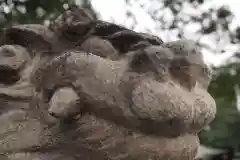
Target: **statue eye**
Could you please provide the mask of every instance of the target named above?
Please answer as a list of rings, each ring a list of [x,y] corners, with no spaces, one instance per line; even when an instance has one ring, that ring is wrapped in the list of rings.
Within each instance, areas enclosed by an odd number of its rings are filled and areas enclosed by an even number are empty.
[[[189,61],[185,58],[177,58],[175,59],[171,62],[171,64],[172,68],[177,69],[181,70],[179,69],[185,69],[189,67],[191,65]]]
[[[53,89],[48,88],[43,90],[44,98],[48,103],[51,99],[53,95],[55,90]]]
[[[149,64],[151,64],[151,62],[148,56],[144,53],[136,53],[136,55],[134,55],[134,57],[131,63],[131,68],[136,71],[143,72],[147,70],[149,70]]]
[[[13,51],[8,48],[3,48],[1,55],[5,57],[14,57],[15,55]]]
[[[148,60],[148,58],[146,54],[139,54],[138,56],[137,54],[133,61],[133,63],[137,64],[141,64],[147,62]]]

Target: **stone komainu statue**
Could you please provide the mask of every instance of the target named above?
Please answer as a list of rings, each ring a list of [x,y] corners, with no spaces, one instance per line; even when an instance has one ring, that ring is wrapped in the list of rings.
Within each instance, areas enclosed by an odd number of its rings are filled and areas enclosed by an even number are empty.
[[[5,29],[0,49],[0,160],[7,160],[193,160],[197,152],[199,141],[197,134],[214,119],[216,111],[215,101],[207,91],[208,86],[211,79],[211,72],[203,61],[202,55],[194,42],[187,40],[181,40],[165,43],[158,37],[143,33],[138,33],[115,24],[94,19],[88,11],[76,7],[72,7],[59,16],[49,28],[38,24],[17,25]]]

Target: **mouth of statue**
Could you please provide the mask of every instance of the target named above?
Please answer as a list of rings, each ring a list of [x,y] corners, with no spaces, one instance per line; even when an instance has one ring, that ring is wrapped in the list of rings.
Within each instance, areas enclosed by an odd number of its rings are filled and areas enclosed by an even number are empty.
[[[4,66],[0,66],[0,84],[3,84],[8,86],[11,85],[15,84],[19,79],[20,81],[20,78],[19,71],[10,67],[3,65]]]

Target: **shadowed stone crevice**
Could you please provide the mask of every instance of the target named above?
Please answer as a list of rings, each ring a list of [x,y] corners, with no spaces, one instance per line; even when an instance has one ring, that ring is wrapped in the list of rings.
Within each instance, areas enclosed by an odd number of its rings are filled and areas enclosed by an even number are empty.
[[[11,85],[15,83],[19,80],[20,80],[19,71],[5,66],[0,66],[0,73],[5,76],[1,76],[0,79],[0,83],[7,85]]]

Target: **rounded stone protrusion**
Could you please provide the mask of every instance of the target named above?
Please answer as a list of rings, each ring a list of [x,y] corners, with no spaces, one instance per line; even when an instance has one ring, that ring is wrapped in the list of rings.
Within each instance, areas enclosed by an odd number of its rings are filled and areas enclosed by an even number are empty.
[[[107,58],[116,57],[118,56],[118,53],[112,45],[111,43],[106,40],[100,38],[95,36],[93,36],[88,38],[87,38],[81,45],[79,49],[84,51],[88,53],[91,53],[95,55],[99,56],[103,58]]]
[[[76,7],[71,7],[60,15],[53,23],[51,26],[51,28],[58,36],[68,40],[72,42],[76,42],[82,40],[87,33],[91,30],[95,21],[94,17],[93,16],[88,10]]]
[[[51,99],[49,103],[49,106],[48,113],[52,116],[56,118],[62,119],[71,118],[74,116],[75,116],[80,113],[79,98],[79,97],[75,91],[71,88],[67,87],[63,87],[56,90]]]
[[[202,52],[201,54],[200,49],[194,41],[190,40],[176,40],[178,41],[174,41],[165,43],[164,42],[161,46],[165,48],[169,48],[175,55],[177,57],[185,57],[191,63],[197,64],[201,65],[206,63],[204,63]]]
[[[145,48],[144,51],[148,56],[152,62],[155,68],[157,69],[158,73],[159,74],[161,79],[163,79],[167,78],[169,70],[169,67],[171,62],[174,58],[174,54],[173,53],[170,49],[166,48],[164,48],[160,46],[153,45]]]
[[[0,83],[7,84],[11,84],[15,83],[19,80],[21,76],[20,73],[23,68],[31,59],[29,53],[26,48],[23,47],[18,45],[4,45],[0,47]]]
[[[171,65],[171,71],[170,71],[175,79],[184,85],[188,88],[191,89],[198,83],[202,88],[207,89],[208,86],[211,80],[212,74],[210,69],[205,63],[203,59],[203,56],[200,50],[200,49],[194,41],[190,40],[178,40],[176,41],[168,42],[161,45],[164,48],[171,50],[175,57]]]
[[[159,38],[155,36],[149,34],[143,33],[139,33],[129,30],[124,30],[117,32],[111,35],[105,36],[102,38],[109,40],[117,50],[121,53],[125,53],[135,47],[133,46],[139,43],[139,42],[143,42],[145,41],[149,43],[149,45],[159,45],[163,44],[163,41]]]
[[[47,53],[49,53],[49,51],[54,51],[58,41],[53,32],[46,27],[42,25],[38,24],[24,24],[22,25],[16,25],[5,29],[3,37],[1,44],[15,44],[23,46],[27,48],[32,51],[31,53],[31,57],[35,56],[35,54],[41,51]]]

